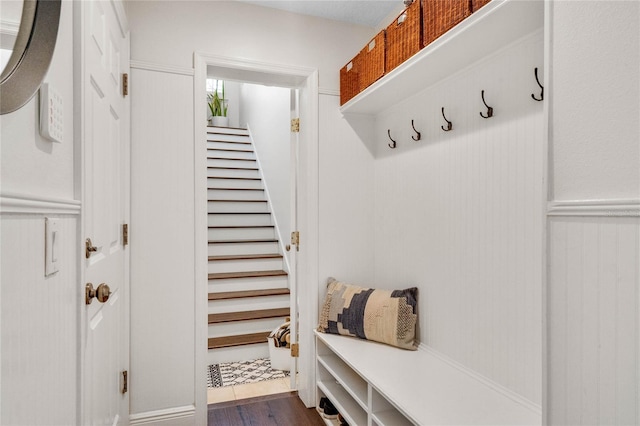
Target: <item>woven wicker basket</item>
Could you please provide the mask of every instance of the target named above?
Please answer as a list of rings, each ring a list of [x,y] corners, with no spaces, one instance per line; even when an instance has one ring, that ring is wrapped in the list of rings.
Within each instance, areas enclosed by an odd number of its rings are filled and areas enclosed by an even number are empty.
[[[358,71],[359,59],[358,55],[347,64],[340,70],[340,105],[344,104],[360,92],[359,79],[359,73]]]
[[[483,6],[490,2],[492,0],[471,0],[472,2],[471,10],[474,12],[481,8]]]
[[[414,2],[399,15],[386,29],[386,43],[387,47],[386,51],[385,68],[385,72],[389,72],[419,51],[422,47],[422,22],[420,0],[414,0]]]
[[[423,45],[426,46],[466,18],[471,14],[471,4],[470,0],[423,0],[422,8],[423,30]],[[480,0],[473,0],[474,2]]]
[[[385,33],[384,30],[376,35],[359,53],[360,91],[365,89],[385,74]]]

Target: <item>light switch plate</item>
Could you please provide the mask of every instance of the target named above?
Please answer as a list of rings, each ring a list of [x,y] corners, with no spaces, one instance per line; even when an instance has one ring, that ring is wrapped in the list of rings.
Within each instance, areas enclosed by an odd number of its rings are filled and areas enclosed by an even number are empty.
[[[61,143],[64,135],[63,119],[64,107],[63,98],[57,91],[53,89],[49,83],[43,83],[40,89],[40,132],[43,137],[55,142]]]
[[[58,266],[60,247],[60,242],[59,219],[45,218],[45,276],[48,276],[58,272]]]

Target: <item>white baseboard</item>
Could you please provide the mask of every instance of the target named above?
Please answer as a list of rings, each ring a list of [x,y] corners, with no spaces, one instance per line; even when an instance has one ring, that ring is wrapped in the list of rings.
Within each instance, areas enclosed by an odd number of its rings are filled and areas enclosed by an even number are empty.
[[[183,426],[195,424],[195,405],[189,405],[187,406],[177,407],[166,409],[134,414],[130,415],[130,425],[148,425]]]

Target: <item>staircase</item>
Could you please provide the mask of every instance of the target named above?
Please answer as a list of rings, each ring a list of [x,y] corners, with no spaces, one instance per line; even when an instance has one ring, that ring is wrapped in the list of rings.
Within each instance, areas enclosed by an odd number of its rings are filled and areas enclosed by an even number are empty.
[[[209,364],[268,357],[267,335],[289,316],[289,300],[288,277],[267,198],[249,132],[244,129],[207,127],[208,223],[208,334]]]

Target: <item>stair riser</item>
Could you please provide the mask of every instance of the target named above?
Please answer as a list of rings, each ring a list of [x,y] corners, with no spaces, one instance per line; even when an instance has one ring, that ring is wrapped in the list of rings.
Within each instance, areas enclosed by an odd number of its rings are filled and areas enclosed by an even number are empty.
[[[248,178],[256,179],[260,177],[258,170],[231,169],[215,168],[207,168],[207,178],[225,177]]]
[[[265,343],[247,345],[224,348],[221,348],[208,350],[207,359],[207,365],[217,364],[227,362],[234,362],[240,360],[248,360],[262,358],[269,358],[269,352],[268,345],[265,341]]]
[[[227,167],[250,168],[257,168],[257,160],[246,160],[224,159],[217,159],[207,158],[207,167]]]
[[[234,299],[211,301],[208,302],[208,314],[226,313],[239,311],[260,310],[266,309],[285,308],[289,307],[289,295],[277,295],[279,296],[258,297],[254,297],[238,299]]]
[[[226,201],[208,201],[208,213],[223,213],[228,212],[232,213],[243,212],[268,212],[268,206],[266,202],[248,202]]]
[[[280,288],[284,288],[288,287],[288,276],[280,276],[276,277],[264,277],[240,279],[208,280],[208,292],[225,292],[234,291],[257,290]]]
[[[210,133],[218,132],[221,133],[229,134],[248,135],[249,133],[248,129],[242,128],[225,127],[215,126],[209,126],[211,125],[207,126],[207,132]]]
[[[208,261],[208,272],[211,273],[234,272],[264,271],[271,270],[283,270],[283,258],[276,258],[272,259],[254,259],[232,260],[224,260]]]
[[[275,239],[275,233],[274,228],[271,227],[267,228],[224,228],[220,229],[216,228],[208,228],[208,239],[211,241],[232,240],[233,241],[238,240],[243,241],[250,240]]]
[[[212,189],[208,189],[208,200],[266,200],[265,191],[260,189],[256,190],[242,190],[230,189],[226,190]]]
[[[246,135],[237,135],[221,134],[217,134],[207,133],[207,141],[224,142],[240,142],[244,144],[250,145],[250,138]]]
[[[208,324],[208,337],[217,337],[244,334],[256,333],[261,331],[272,330],[276,328],[285,321],[286,317],[279,318],[273,318],[258,320],[238,321],[226,323],[212,324]]]
[[[208,215],[208,226],[253,226],[272,225],[271,214],[245,214],[241,215],[225,214],[217,214],[215,215]]]
[[[268,242],[264,243],[234,243],[212,244],[208,245],[208,256],[221,255],[231,255],[254,254],[266,254],[279,252],[279,246],[277,242]]]
[[[212,178],[208,178],[207,183],[208,187],[213,188],[223,187],[224,188],[235,188],[258,189],[263,189],[263,186],[261,180],[257,179],[246,180],[242,179],[232,179]]]
[[[230,151],[223,149],[208,149],[208,157],[219,157],[235,159],[250,160],[255,160],[256,158],[254,152],[244,152],[243,150],[239,151],[239,150]]]

